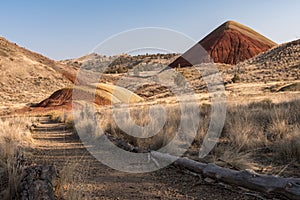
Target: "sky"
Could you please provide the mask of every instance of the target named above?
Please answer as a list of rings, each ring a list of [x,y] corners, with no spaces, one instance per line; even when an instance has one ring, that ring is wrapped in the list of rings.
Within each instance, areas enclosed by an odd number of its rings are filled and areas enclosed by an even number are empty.
[[[159,27],[167,29],[171,29],[182,33],[198,41],[200,40],[219,25],[228,20],[233,20],[243,24],[252,28],[265,36],[278,43],[282,43],[294,40],[300,37],[300,0],[253,0],[249,1],[233,0],[146,0],[50,0],[29,0],[23,1],[22,0],[1,1],[0,24],[0,35],[13,42],[28,49],[42,54],[53,59],[60,60],[78,57],[90,53],[100,43],[114,35],[127,30],[145,27]]]

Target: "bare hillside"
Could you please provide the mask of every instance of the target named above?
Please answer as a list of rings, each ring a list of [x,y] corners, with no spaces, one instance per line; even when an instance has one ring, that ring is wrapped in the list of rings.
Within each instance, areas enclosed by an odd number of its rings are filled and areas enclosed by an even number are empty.
[[[280,45],[247,61],[232,67],[224,73],[231,74],[237,74],[239,81],[246,82],[255,82],[262,81],[266,82],[273,81],[290,81],[299,80],[300,74],[300,40],[296,40],[291,42]]]
[[[33,102],[38,102],[49,96],[50,94],[59,89],[66,86],[71,83],[68,79],[63,76],[62,72],[65,70],[63,66],[41,55],[34,53],[6,40],[6,39],[0,37],[0,87],[0,107],[7,107],[12,105],[16,106],[21,104]]]

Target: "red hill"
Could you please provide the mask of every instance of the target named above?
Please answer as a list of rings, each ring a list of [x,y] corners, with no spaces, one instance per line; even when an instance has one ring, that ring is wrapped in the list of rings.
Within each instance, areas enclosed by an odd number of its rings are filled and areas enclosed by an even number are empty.
[[[177,67],[180,63],[180,67],[191,66],[191,64],[200,64],[203,60],[207,60],[207,53],[212,60],[216,63],[232,64],[236,64],[243,61],[251,58],[259,54],[268,50],[277,44],[268,39],[250,28],[236,22],[231,21],[227,21],[212,32],[203,39],[197,44],[180,57],[170,64],[171,67]],[[201,45],[203,49],[201,53]]]

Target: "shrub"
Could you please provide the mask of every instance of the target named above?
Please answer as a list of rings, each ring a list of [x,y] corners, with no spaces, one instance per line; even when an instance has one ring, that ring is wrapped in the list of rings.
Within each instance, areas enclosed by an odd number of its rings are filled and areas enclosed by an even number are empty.
[[[236,73],[235,73],[233,78],[230,80],[234,83],[238,83],[240,80],[240,76]]]
[[[1,192],[1,197],[5,199],[12,199],[16,196],[17,187],[19,184],[22,172],[22,168],[19,165],[20,159],[24,159],[24,149],[31,147],[33,144],[33,140],[29,128],[31,124],[30,120],[27,118],[8,118],[4,119],[0,119],[0,170],[1,176],[7,177],[8,181],[6,184],[6,190]]]
[[[274,146],[274,151],[273,151],[275,155],[274,157],[283,161],[289,161],[287,162],[295,161],[299,162],[300,160],[300,129],[297,125],[292,131],[286,131],[281,140],[277,140]]]
[[[176,73],[174,80],[174,83],[178,86],[180,87],[185,86],[186,82],[184,76],[180,73]]]

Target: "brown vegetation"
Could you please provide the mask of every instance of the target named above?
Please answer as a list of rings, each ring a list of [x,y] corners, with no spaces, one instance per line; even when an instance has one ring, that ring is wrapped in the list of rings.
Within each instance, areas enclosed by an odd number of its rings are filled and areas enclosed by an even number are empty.
[[[3,119],[0,119],[0,174],[1,178],[0,187],[0,194],[2,199],[12,199],[16,197],[21,180],[23,171],[22,167],[26,165],[26,161],[24,157],[25,152],[26,148],[30,148],[33,147],[33,140],[29,128],[31,124],[30,120],[27,118],[7,118]]]
[[[299,173],[293,171],[293,167],[300,165],[300,145],[299,140],[300,134],[299,129],[300,125],[299,104],[299,100],[284,102],[276,104],[268,100],[255,103],[251,103],[247,105],[231,106],[228,109],[225,126],[218,143],[214,149],[204,160],[207,162],[214,162],[220,165],[239,170],[250,169],[269,174],[277,174],[279,169],[288,163],[292,164],[280,173],[286,176],[293,176],[300,177]],[[101,109],[97,114],[97,120],[105,133],[111,136],[125,141],[129,144],[145,151],[156,150],[168,144],[174,137],[181,119],[180,109],[176,106],[164,106],[167,116],[167,120],[162,130],[158,132],[155,136],[144,139],[131,136],[121,130],[113,119],[111,109]],[[201,115],[198,132],[192,146],[187,153],[191,158],[198,160],[197,153],[207,131],[210,118],[210,105],[203,105],[200,107]],[[133,122],[144,127],[150,123],[148,106],[130,108],[130,112]],[[87,127],[87,134],[91,133],[94,122],[88,121],[89,117],[84,115],[91,115],[90,111],[86,109],[80,122],[81,127]],[[119,109],[117,114],[121,116],[123,111]],[[132,126],[129,118],[123,120],[128,120],[128,126]],[[184,142],[177,140],[178,144]],[[182,116],[184,118],[189,116]]]

